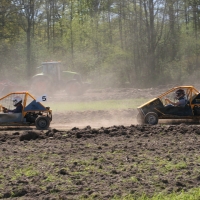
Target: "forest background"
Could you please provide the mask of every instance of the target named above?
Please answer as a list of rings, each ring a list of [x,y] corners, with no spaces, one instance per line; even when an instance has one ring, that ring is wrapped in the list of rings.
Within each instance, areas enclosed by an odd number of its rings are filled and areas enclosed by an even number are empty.
[[[40,65],[42,61],[62,61],[65,70],[69,70],[78,72],[82,75],[84,80],[91,82],[93,86],[100,87],[123,87],[127,85],[134,87],[146,87],[155,86],[172,83],[183,84],[193,84],[198,81],[200,65],[199,55],[200,49],[199,31],[200,29],[200,1],[196,0],[0,0],[0,81],[4,79],[9,79],[13,81],[23,82],[29,80],[36,72],[36,67]]]

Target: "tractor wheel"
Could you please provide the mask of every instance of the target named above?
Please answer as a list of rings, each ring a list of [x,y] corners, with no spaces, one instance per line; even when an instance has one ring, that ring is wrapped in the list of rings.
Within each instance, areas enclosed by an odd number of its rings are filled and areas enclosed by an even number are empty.
[[[50,125],[50,121],[48,117],[38,117],[35,122],[36,128],[40,130],[44,130],[48,129]]]
[[[137,123],[140,124],[144,124],[144,117],[139,113],[138,112],[136,119],[137,119]]]
[[[67,84],[66,89],[67,94],[69,95],[76,96],[81,94],[81,85],[78,81],[74,80],[73,81],[69,81]]]
[[[145,123],[147,124],[156,125],[158,122],[158,115],[157,114],[153,112],[148,112],[150,113],[147,113],[144,119]]]
[[[33,80],[30,87],[30,92],[34,94],[32,95],[38,96],[46,94],[46,95],[50,93],[50,85],[51,87],[50,83],[49,79],[48,79],[45,77],[40,77],[39,79],[39,77],[34,79]]]

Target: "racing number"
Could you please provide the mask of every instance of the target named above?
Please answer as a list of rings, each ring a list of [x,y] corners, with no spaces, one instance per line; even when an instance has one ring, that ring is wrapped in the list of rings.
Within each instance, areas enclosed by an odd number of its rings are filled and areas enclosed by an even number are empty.
[[[42,101],[46,101],[47,99],[47,97],[46,96],[42,96]]]

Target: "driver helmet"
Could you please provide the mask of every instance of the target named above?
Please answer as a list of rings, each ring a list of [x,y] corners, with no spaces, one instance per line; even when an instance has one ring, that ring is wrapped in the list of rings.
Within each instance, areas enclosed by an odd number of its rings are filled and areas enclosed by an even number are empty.
[[[176,94],[176,98],[178,99],[185,96],[185,91],[183,89],[179,89],[175,92]]]
[[[13,105],[16,106],[18,106],[16,105],[22,102],[22,98],[19,96],[15,96],[13,99]]]

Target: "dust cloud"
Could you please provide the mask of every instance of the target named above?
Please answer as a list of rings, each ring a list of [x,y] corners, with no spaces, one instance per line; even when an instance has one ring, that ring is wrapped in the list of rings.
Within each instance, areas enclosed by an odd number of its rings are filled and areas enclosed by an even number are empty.
[[[70,129],[74,127],[82,128],[88,126],[95,128],[105,127],[112,126],[117,125],[115,126],[121,125],[128,126],[137,124],[136,115],[137,117],[137,109],[127,108],[128,109],[110,110],[92,110],[80,111],[56,112],[56,110],[53,111],[53,120],[50,127],[55,128]],[[141,89],[129,88],[113,89],[109,88],[105,89],[90,89],[84,94],[80,96],[67,96],[62,93],[58,94],[51,98],[55,105],[59,105],[59,102],[86,102],[88,103],[96,101],[112,100],[135,99],[141,98],[149,100],[158,96],[164,92],[172,87],[178,86],[176,85],[168,85],[163,87],[155,88]],[[169,122],[172,124],[181,123],[178,121],[170,121],[162,120],[161,123],[165,124]],[[200,88],[200,86],[196,85],[197,89]]]
[[[69,115],[66,113],[58,113],[54,114],[54,118],[52,122],[51,123],[51,128],[62,129],[72,129],[73,127],[82,128],[89,126],[96,128],[104,127],[117,126],[123,125],[124,126],[129,126],[137,123],[135,116],[133,116],[129,118],[122,118],[124,119],[116,118],[116,117],[109,114],[107,115],[111,116],[107,119],[101,117],[105,117],[100,115],[95,117],[95,119],[93,119],[93,115],[90,115],[89,119],[84,119],[81,117],[85,115],[81,112],[76,112],[76,117],[73,116],[65,117]],[[65,120],[66,118],[71,119],[69,120]],[[78,118],[77,114],[80,115]],[[63,116],[65,118],[62,120]],[[108,111],[107,111],[108,113],[110,112]]]

